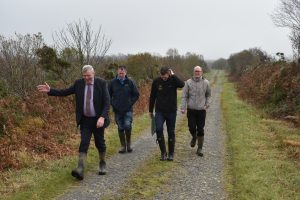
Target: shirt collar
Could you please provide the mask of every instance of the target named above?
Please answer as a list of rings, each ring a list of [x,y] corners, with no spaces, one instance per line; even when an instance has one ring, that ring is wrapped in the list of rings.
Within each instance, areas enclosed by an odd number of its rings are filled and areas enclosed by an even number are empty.
[[[85,85],[94,85],[94,78],[90,84],[85,83]]]
[[[123,79],[118,76],[117,75],[117,79],[121,81],[127,80],[125,79],[127,78],[126,75]]]

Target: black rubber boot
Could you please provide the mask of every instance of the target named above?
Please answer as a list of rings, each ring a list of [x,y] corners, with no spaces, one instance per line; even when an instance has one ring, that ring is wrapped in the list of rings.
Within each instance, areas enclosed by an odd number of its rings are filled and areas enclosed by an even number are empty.
[[[195,147],[197,138],[196,133],[197,132],[191,132],[192,138],[190,142],[190,146],[193,147]]]
[[[133,149],[131,147],[131,130],[125,130],[126,140],[126,144],[127,152],[129,152],[129,153],[133,151]]]
[[[86,155],[88,154],[81,152],[79,154],[78,163],[78,167],[76,169],[72,170],[71,175],[79,180],[83,180],[84,176],[84,164],[86,159]]]
[[[99,173],[97,174],[101,175],[105,175],[106,173],[106,169],[105,154],[107,153],[103,152],[99,152],[99,156],[100,160],[99,165]]]
[[[119,132],[119,136],[121,147],[119,151],[119,153],[125,153],[126,152],[126,148],[125,137],[124,131],[120,131],[119,129],[118,134]]]
[[[203,157],[204,156],[202,150],[204,140],[204,136],[198,136],[197,139],[198,139],[198,143],[197,154],[198,156]]]
[[[164,136],[157,138],[158,143],[160,148],[161,153],[161,157],[160,159],[161,161],[165,161],[167,158],[166,148],[165,143]]]
[[[168,141],[168,149],[169,151],[167,160],[169,161],[173,161],[174,157],[174,152],[175,142],[175,138],[169,138]]]

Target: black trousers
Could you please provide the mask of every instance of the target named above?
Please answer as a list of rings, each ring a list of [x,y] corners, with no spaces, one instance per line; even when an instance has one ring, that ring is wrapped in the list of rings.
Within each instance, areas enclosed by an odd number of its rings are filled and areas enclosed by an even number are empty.
[[[99,152],[106,152],[106,148],[104,136],[104,127],[98,128],[96,126],[98,118],[94,117],[83,117],[81,122],[80,125],[81,140],[79,150],[79,152],[87,153],[89,146],[92,134],[94,135],[95,145]]]
[[[199,136],[204,136],[204,130],[206,114],[206,110],[201,110],[187,109],[187,113],[188,123],[189,130],[192,136],[196,135]]]

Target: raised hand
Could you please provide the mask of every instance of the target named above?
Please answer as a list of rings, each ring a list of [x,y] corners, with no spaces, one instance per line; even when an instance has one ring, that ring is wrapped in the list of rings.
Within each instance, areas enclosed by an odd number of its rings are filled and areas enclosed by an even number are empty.
[[[50,87],[45,81],[45,84],[43,85],[39,85],[38,84],[37,89],[39,92],[43,92],[48,93],[50,91]]]

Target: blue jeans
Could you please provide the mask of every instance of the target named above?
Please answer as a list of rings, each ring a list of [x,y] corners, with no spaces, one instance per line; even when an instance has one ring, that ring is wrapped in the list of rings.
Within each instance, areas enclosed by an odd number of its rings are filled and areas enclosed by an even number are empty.
[[[156,130],[157,138],[159,138],[163,137],[163,130],[164,122],[166,122],[168,137],[168,139],[175,139],[175,126],[177,113],[176,112],[172,113],[168,113],[156,112],[155,115]]]
[[[80,125],[81,139],[79,150],[79,152],[87,153],[89,146],[92,134],[94,135],[94,137],[95,145],[99,152],[106,152],[106,148],[104,136],[104,129],[103,127],[99,128],[96,127],[97,121],[98,119],[95,117],[83,117]]]
[[[123,130],[130,131],[131,131],[132,127],[133,116],[133,112],[132,111],[128,111],[130,112],[122,113],[123,114],[115,112],[115,120],[118,126],[118,130],[121,131],[125,131]]]

